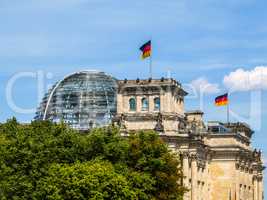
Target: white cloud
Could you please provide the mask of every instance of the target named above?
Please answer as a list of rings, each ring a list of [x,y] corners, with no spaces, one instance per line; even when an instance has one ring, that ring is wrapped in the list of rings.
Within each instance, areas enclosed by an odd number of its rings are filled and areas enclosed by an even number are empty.
[[[247,70],[247,71],[241,68],[238,69],[225,76],[223,80],[224,85],[231,91],[245,91],[261,89],[267,90],[267,66],[258,66],[251,70]]]
[[[219,86],[218,84],[210,83],[208,81],[205,77],[201,77],[197,79],[192,81],[191,84],[196,91],[200,93],[212,94],[220,92]]]

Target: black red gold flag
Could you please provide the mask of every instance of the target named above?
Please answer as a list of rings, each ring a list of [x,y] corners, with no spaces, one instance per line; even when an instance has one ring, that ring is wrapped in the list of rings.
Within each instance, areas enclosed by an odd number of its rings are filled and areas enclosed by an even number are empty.
[[[151,49],[152,51],[151,44],[151,40],[149,40],[149,41],[145,43],[145,44],[140,47],[140,49],[142,52],[142,59],[144,59],[151,56]]]
[[[218,106],[223,106],[228,105],[229,101],[228,100],[228,93],[225,94],[220,96],[219,96],[215,98],[215,105]]]

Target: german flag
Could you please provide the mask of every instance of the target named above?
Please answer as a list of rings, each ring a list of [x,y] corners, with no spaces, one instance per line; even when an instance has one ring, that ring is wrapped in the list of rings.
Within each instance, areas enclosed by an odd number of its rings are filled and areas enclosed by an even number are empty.
[[[215,98],[215,105],[218,106],[223,106],[228,105],[229,101],[228,100],[228,95],[226,92],[226,94],[219,96]]]
[[[151,40],[149,40],[149,41],[145,43],[145,44],[140,47],[140,49],[142,52],[142,59],[144,59],[151,56],[151,48],[152,50],[151,45]]]

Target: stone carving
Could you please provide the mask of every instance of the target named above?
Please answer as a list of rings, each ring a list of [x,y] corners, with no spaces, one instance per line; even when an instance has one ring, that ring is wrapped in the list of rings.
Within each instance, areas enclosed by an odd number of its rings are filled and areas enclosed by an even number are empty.
[[[180,132],[184,132],[186,128],[186,124],[184,120],[183,119],[179,119],[178,126],[178,131]]]
[[[121,114],[119,122],[118,126],[119,125],[121,131],[125,133],[127,132],[127,128],[125,124],[125,115],[123,114]]]
[[[157,117],[157,122],[155,127],[154,130],[158,132],[163,132],[164,131],[164,127],[162,123],[162,115],[160,112]]]

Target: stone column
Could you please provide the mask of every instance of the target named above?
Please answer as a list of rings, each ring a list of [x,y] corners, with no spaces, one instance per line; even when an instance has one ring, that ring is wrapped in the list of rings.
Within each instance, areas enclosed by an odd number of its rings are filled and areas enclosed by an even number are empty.
[[[191,167],[191,200],[197,200],[197,195],[198,197],[197,191],[198,193],[197,189],[197,185],[198,187],[197,182],[197,158],[194,154],[194,156],[192,156]]]
[[[165,100],[164,105],[164,111],[167,112],[172,112],[174,109],[175,111],[174,107],[175,106],[171,104],[173,104],[171,90],[169,89],[167,89],[166,93],[165,91],[164,100]]]
[[[124,108],[125,109],[125,107],[123,107],[124,102],[123,99],[123,98],[121,94],[117,94],[117,113],[121,113],[125,112]],[[126,108],[130,108],[129,107],[128,104]],[[128,110],[127,111],[128,113]]]
[[[165,106],[166,108],[165,101],[165,96],[163,92],[161,90],[160,99],[160,112],[166,111],[165,110]]]
[[[185,187],[189,189],[190,189],[189,186],[189,165],[188,156],[185,152],[183,155],[183,173],[184,177],[183,182]],[[185,193],[184,198],[184,200],[189,200],[189,194],[190,190],[189,192]]]
[[[247,162],[244,170],[244,184],[246,185],[244,195],[245,193],[244,198],[245,199],[249,199],[249,182],[250,184],[249,177],[249,166]]]
[[[137,112],[141,112],[142,110],[142,105],[141,101],[142,97],[140,96],[136,96],[136,110]]]
[[[262,189],[263,184],[262,183],[262,179],[261,174],[258,179],[258,200],[262,200],[263,199],[262,197],[263,187]]]
[[[154,100],[155,96],[150,96],[148,97],[149,105],[149,112],[154,112]]]
[[[249,178],[250,186],[249,195],[249,199],[252,199],[253,200],[253,173],[252,175],[249,171]],[[250,170],[251,172],[251,169]]]
[[[243,200],[244,198],[245,200],[245,187],[244,187],[246,183],[245,182],[245,171],[244,164],[242,161],[239,171],[239,198]]]
[[[204,191],[205,195],[204,193],[204,199],[209,200],[210,199],[209,194],[208,188],[209,178],[210,178],[208,172],[208,164],[206,163],[204,170],[205,183],[204,187]]]
[[[240,198],[240,192],[239,194],[240,188],[240,180],[239,179],[240,175],[240,171],[239,173],[240,169],[239,163],[236,163],[236,172],[235,170],[236,174],[236,178],[235,182],[236,182],[235,190],[236,194],[235,193],[236,197],[236,200],[239,200]]]
[[[258,183],[257,178],[254,174],[253,179],[253,200],[258,200]]]

